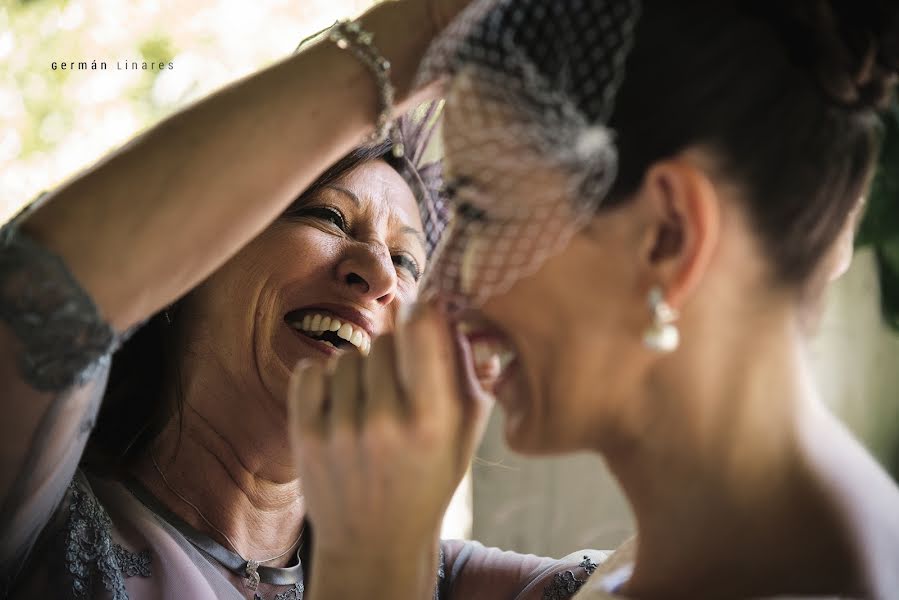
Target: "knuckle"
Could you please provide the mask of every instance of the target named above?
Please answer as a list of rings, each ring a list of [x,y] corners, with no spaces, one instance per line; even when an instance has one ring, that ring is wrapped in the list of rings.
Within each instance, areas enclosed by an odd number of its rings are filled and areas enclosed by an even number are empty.
[[[355,431],[347,424],[339,424],[333,428],[331,435],[330,443],[331,451],[337,454],[342,454],[355,453],[359,445],[359,440]]]
[[[293,455],[305,469],[310,464],[314,465],[320,462],[323,454],[323,445],[320,438],[316,436],[304,436],[303,438],[295,440],[293,444]]]
[[[399,439],[402,435],[401,430],[401,426],[396,417],[388,413],[382,412],[372,415],[367,422],[362,434],[366,442],[373,443],[381,443],[392,440]]]
[[[393,333],[383,333],[376,338],[373,343],[371,355],[381,357],[392,355],[394,346],[395,336]]]
[[[450,429],[445,422],[434,418],[419,419],[414,426],[414,435],[417,445],[423,448],[444,447],[451,437]]]

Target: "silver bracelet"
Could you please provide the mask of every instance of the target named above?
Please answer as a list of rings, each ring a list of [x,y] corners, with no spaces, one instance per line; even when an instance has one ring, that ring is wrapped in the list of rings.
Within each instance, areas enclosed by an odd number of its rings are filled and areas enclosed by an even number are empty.
[[[395,89],[391,80],[391,63],[383,57],[373,43],[374,35],[362,29],[357,21],[342,20],[335,23],[328,32],[328,39],[333,42],[341,49],[348,50],[372,71],[378,87],[379,105],[379,111],[374,132],[369,140],[370,143],[381,143],[389,138],[393,122],[393,110],[395,95]],[[397,144],[394,148],[394,154],[399,157],[403,155],[403,148],[401,144]]]

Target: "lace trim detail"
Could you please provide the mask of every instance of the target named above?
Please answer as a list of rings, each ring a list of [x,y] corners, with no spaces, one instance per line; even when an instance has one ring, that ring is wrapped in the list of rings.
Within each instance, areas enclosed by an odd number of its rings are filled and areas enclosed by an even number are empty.
[[[563,572],[555,574],[550,584],[544,589],[543,600],[567,600],[575,595],[586,581],[577,578],[572,570],[568,570]],[[584,560],[578,566],[583,568],[588,576],[592,574],[596,569],[598,565],[587,556],[583,556]]]
[[[136,576],[145,577],[150,577],[151,574],[150,569],[151,558],[149,550],[144,550],[138,553],[134,553],[124,548],[120,544],[115,544],[113,548],[119,568],[124,577],[128,578]]]
[[[442,546],[439,551],[439,555],[437,575],[437,582],[435,586],[433,600],[441,600],[441,591],[445,583],[446,576],[445,569],[445,555]]]
[[[593,561],[587,556],[585,555],[583,561],[578,565],[584,569],[588,576],[592,575],[597,568],[598,568],[598,564]]]
[[[302,583],[295,583],[293,589],[280,593],[275,596],[274,600],[303,600],[304,587]]]
[[[0,320],[5,321],[23,346],[19,369],[26,382],[40,392],[61,392],[74,385],[82,384],[91,378],[97,368],[106,364],[117,341],[115,332],[103,319],[93,301],[75,279],[61,258],[17,230],[15,221],[0,229]]]
[[[72,579],[72,597],[76,599],[87,599],[93,596],[95,586],[99,581],[111,595],[112,600],[129,600],[124,583],[124,578],[135,576],[149,577],[151,557],[147,550],[135,554],[112,542],[110,531],[112,524],[107,513],[92,495],[84,492],[74,481],[70,486],[70,515],[65,534],[65,566]]]
[[[294,584],[292,588],[288,590],[275,595],[272,600],[302,600],[304,593],[304,584],[299,582]],[[255,592],[254,596],[254,600],[266,600],[263,596]]]

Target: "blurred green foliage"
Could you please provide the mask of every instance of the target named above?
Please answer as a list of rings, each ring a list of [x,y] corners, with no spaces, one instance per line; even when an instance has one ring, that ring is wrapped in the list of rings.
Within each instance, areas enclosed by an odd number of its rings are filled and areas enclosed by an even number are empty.
[[[50,4],[58,6],[65,6],[68,2],[68,0],[13,0],[13,4],[23,7],[32,7],[38,4]]]
[[[374,0],[254,0],[250,3],[225,0],[0,0],[0,223],[42,191],[55,186],[183,106],[293,52],[297,40],[344,17],[360,13]],[[66,70],[57,65],[68,62]]]
[[[897,97],[891,110],[885,117],[885,135],[879,165],[873,182],[866,212],[856,241],[859,247],[871,246],[875,252],[880,280],[882,312],[887,323],[899,333],[899,97]]]
[[[168,62],[176,55],[171,40],[163,34],[157,34],[143,40],[139,45],[139,51],[143,59],[149,62]]]
[[[17,43],[25,47],[28,62],[12,61],[0,66],[0,70],[21,93],[28,117],[19,129],[22,142],[18,160],[26,159],[33,154],[53,151],[62,140],[53,132],[66,132],[72,129],[79,106],[73,99],[73,88],[90,73],[50,68],[51,62],[69,59],[90,60],[94,58],[108,61],[108,69],[114,69],[117,58],[169,63],[176,55],[177,50],[171,39],[165,34],[158,31],[144,35],[132,42],[137,52],[125,52],[117,48],[105,48],[89,41],[90,37],[86,31],[90,23],[84,22],[72,29],[47,27],[72,3],[68,0],[13,0],[4,9],[0,7],[0,30],[8,26],[16,35]],[[129,86],[125,93],[130,107],[139,123],[151,123],[164,115],[171,107],[156,106],[151,92],[157,78],[163,71],[154,69],[140,72],[139,80]]]
[[[163,116],[164,109],[152,101],[151,91],[157,77],[164,71],[154,70],[152,71],[144,71],[140,82],[130,90],[129,97],[134,103],[141,106],[148,121],[154,121]],[[176,55],[176,49],[171,39],[166,35],[160,32],[156,32],[143,39],[138,46],[138,50],[142,59],[149,63],[169,63]]]

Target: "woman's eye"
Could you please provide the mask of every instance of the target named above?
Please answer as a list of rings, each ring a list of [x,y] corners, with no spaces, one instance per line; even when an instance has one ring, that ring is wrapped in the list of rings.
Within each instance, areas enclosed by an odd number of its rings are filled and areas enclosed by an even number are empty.
[[[455,180],[449,180],[444,183],[440,189],[439,194],[449,200],[454,200],[458,193],[458,185]]]
[[[302,215],[328,221],[330,222],[343,231],[346,231],[346,221],[343,215],[337,210],[329,207],[320,206],[316,207],[308,207],[301,212]]]
[[[418,281],[422,277],[422,272],[417,262],[410,256],[403,254],[393,255],[393,261],[395,266],[408,272],[412,276],[414,281]]]
[[[459,193],[462,188],[471,187],[473,182],[470,178],[463,176],[459,176],[457,177],[449,177],[444,181],[440,191],[441,194],[450,200],[454,199]]]
[[[456,215],[460,218],[468,222],[486,223],[489,219],[486,211],[468,202],[461,202],[456,205]]]

